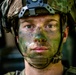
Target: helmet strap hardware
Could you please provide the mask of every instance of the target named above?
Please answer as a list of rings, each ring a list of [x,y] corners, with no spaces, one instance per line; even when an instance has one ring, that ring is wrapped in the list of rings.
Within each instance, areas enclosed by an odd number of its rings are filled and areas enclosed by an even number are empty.
[[[18,16],[19,18],[23,17],[27,9],[28,11],[29,9],[29,16],[33,16],[38,14],[35,13],[35,9],[40,8],[44,8],[48,11],[49,11],[50,14],[55,14],[55,11],[52,9],[53,8],[48,5],[49,4],[43,3],[43,0],[32,0],[34,1],[30,0],[26,0],[26,6],[22,7],[22,8]]]

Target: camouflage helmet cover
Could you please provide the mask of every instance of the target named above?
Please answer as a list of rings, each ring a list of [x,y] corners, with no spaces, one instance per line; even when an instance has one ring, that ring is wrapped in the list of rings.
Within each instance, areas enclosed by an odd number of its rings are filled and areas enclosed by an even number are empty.
[[[47,4],[50,5],[50,7],[52,7],[54,10],[59,11],[64,13],[66,13],[72,10],[71,9],[74,3],[73,0],[43,0],[43,2],[46,2]],[[8,6],[9,10],[8,10],[8,14],[7,15],[8,17],[11,17],[15,15],[18,14],[23,6],[22,4],[22,0],[5,0],[1,8],[2,8],[2,13],[3,13],[3,15],[6,15],[6,9],[5,6]],[[9,7],[9,6],[11,6]],[[40,11],[42,13],[41,11]],[[33,0],[32,0],[33,1]],[[26,6],[26,5],[25,6]]]

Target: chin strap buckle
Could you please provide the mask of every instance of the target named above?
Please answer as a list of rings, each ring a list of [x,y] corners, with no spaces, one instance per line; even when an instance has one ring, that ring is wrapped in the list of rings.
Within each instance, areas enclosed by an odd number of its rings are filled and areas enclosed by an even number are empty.
[[[62,53],[61,55],[57,55],[54,57],[52,62],[55,63],[56,63],[60,60],[62,59]]]

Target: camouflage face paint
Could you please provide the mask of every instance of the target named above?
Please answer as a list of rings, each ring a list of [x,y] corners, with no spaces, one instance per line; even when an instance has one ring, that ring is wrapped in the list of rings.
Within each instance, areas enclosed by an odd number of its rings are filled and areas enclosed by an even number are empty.
[[[22,53],[28,62],[33,65],[39,67],[43,67],[49,63],[50,63],[50,61],[56,53],[57,52],[60,41],[61,36],[60,29],[60,20],[59,15],[45,15],[47,16],[32,17],[31,17],[24,19],[20,19],[19,35],[19,43],[20,49]]]

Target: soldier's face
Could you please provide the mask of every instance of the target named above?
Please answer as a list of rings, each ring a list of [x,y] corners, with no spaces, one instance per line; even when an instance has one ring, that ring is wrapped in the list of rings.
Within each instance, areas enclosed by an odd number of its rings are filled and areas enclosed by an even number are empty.
[[[60,17],[57,13],[56,15],[49,15],[43,16],[39,16],[35,17],[37,16],[25,18],[20,19],[19,22],[20,26],[19,27],[18,40],[19,46],[22,53],[29,63],[30,62],[36,64],[46,64],[47,60],[47,59],[51,59],[56,53],[58,49],[61,37],[60,26]]]

